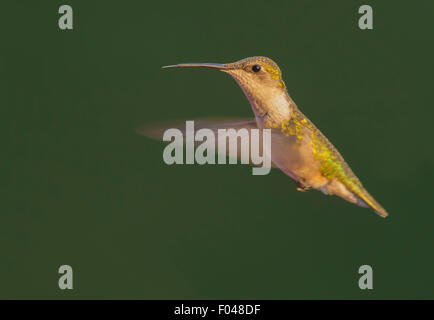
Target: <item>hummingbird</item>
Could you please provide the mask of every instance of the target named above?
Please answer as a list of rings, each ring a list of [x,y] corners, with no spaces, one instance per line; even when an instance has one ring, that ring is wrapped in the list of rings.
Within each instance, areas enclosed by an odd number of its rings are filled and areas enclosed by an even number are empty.
[[[257,56],[243,59],[236,62],[223,64],[213,63],[184,63],[166,66],[161,68],[209,68],[218,70],[228,74],[238,83],[249,102],[255,118],[241,119],[196,120],[200,127],[210,128],[215,131],[225,128],[271,129],[271,155],[272,167],[278,168],[288,176],[294,180],[298,191],[306,191],[311,188],[319,190],[328,195],[336,195],[356,205],[370,208],[383,218],[389,214],[367,191],[339,152],[333,145],[321,132],[299,109],[288,93],[280,68],[274,61],[267,57]],[[157,134],[155,128],[142,130],[141,133],[156,138]]]

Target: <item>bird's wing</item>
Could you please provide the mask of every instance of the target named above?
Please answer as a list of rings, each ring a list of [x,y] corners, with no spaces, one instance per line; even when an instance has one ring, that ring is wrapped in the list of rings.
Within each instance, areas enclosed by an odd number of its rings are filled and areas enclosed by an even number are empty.
[[[218,150],[218,129],[234,129],[237,131],[241,129],[247,129],[249,136],[249,140],[251,141],[250,137],[251,129],[258,129],[257,124],[255,119],[219,117],[209,117],[205,118],[193,119],[194,123],[194,130],[195,132],[201,129],[210,129],[214,133],[215,139],[215,150]],[[157,140],[162,140],[164,133],[167,129],[174,128],[180,130],[185,137],[186,131],[186,121],[183,120],[168,121],[144,125],[136,130],[138,133]],[[233,154],[237,154],[237,159],[241,159],[241,144],[238,139],[236,146],[226,142],[226,155]],[[259,133],[259,141],[260,143],[259,150],[262,150],[262,137]],[[228,131],[229,140],[234,132]],[[253,165],[252,159],[250,158],[249,163]],[[237,150],[229,150],[235,146]],[[202,142],[195,142],[196,146]],[[271,168],[275,167],[273,163],[271,163]],[[250,153],[249,157],[251,157]]]

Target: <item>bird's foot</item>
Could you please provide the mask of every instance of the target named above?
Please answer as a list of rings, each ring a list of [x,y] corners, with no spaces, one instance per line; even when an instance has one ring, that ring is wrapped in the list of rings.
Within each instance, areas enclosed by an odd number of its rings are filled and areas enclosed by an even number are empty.
[[[305,185],[299,181],[296,182],[296,187],[297,191],[304,192],[309,190],[310,188],[310,186]]]

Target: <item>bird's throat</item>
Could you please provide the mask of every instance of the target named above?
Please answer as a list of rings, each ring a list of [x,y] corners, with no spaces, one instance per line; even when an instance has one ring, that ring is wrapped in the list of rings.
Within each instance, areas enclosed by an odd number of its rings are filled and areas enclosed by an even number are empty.
[[[271,90],[269,94],[250,96],[252,97],[247,96],[257,121],[258,127],[263,128],[276,128],[281,127],[281,124],[288,121],[291,117],[293,101],[289,97],[287,93],[281,90],[277,90],[272,92]]]

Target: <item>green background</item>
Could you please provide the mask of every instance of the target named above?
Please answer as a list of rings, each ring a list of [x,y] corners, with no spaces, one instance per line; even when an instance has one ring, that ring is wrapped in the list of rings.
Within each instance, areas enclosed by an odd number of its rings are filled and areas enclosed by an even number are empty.
[[[434,298],[433,205],[434,152],[432,147],[433,91],[433,1],[378,1],[213,1],[2,1],[0,8],[0,104],[2,125],[0,231],[0,298],[219,299],[301,299]],[[338,148],[369,191],[391,213],[387,220],[336,197],[328,197],[316,191],[297,193],[293,181],[276,169],[266,176],[252,176],[248,165],[168,166],[161,161],[164,144],[135,134],[135,127],[158,120],[194,118],[213,115],[252,117],[252,111],[240,88],[227,75],[210,70],[162,70],[159,66],[182,62],[229,62],[256,55],[272,57],[280,66],[290,94],[300,108]],[[374,31],[363,31],[358,28],[358,7],[364,3],[374,6]],[[71,4],[74,10],[74,30],[64,32],[57,27],[60,4]],[[67,263],[74,269],[74,290],[58,289],[58,268]],[[360,290],[358,268],[366,263],[374,269],[374,290]]]

